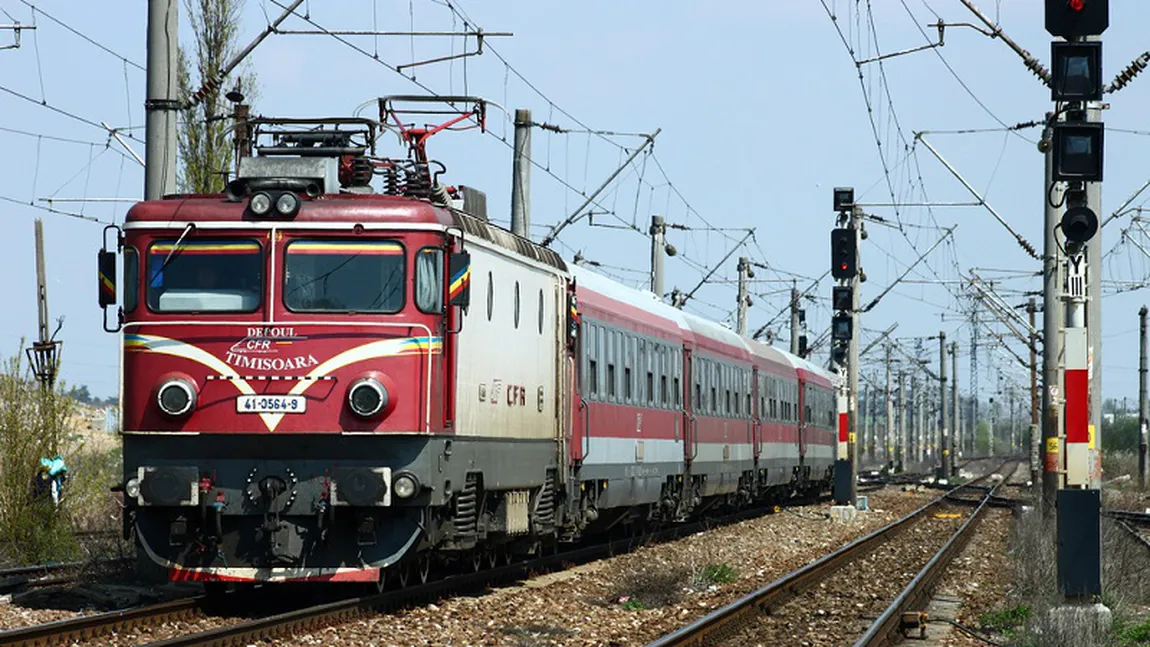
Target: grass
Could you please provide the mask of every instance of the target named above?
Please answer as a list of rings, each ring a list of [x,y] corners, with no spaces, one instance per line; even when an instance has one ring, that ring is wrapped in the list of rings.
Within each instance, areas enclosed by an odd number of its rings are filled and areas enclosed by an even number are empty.
[[[1121,647],[1150,644],[1150,620],[1139,624],[1126,627],[1117,631],[1115,636],[1117,644]]]
[[[692,579],[692,584],[703,587],[713,584],[725,584],[735,581],[738,577],[735,569],[727,563],[709,563],[699,570]]]
[[[1020,604],[1013,607],[984,614],[979,619],[980,625],[985,629],[1009,636],[1022,627],[1031,619],[1032,611],[1030,605]]]

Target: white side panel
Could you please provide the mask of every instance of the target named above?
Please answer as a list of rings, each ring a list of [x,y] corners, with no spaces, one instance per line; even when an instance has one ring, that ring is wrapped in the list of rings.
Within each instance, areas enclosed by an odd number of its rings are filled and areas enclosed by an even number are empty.
[[[612,438],[608,437],[599,438],[591,437],[590,442],[590,450],[583,466],[630,464],[683,463],[683,441],[656,439]],[[640,442],[642,449],[637,448]],[[637,459],[637,454],[642,457]]]
[[[456,407],[458,435],[509,438],[552,439],[557,437],[556,394],[557,339],[562,327],[563,313],[558,311],[556,293],[563,289],[559,273],[517,261],[482,241],[471,239],[466,246],[471,254],[471,302],[458,342]],[[539,320],[541,303],[543,310],[542,333]]]

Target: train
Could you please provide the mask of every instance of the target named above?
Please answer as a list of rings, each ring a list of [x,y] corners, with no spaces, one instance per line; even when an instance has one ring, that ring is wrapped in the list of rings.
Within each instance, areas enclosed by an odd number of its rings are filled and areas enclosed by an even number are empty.
[[[440,181],[447,167],[426,155],[429,136],[465,123],[484,128],[486,105],[479,99],[448,122],[421,126],[400,105],[408,97],[379,99],[380,118],[247,119],[237,125],[237,172],[223,193],[174,195],[132,205],[121,227],[109,227],[97,260],[105,329],[122,337],[121,388],[123,531],[135,543],[140,573],[157,580],[205,582],[211,588],[266,582],[349,582],[373,587],[423,581],[445,564],[485,568],[594,536],[626,533],[827,490],[832,480],[840,413],[837,374],[583,268],[489,221],[482,191]],[[408,150],[405,158],[376,155],[377,140],[395,134]]]

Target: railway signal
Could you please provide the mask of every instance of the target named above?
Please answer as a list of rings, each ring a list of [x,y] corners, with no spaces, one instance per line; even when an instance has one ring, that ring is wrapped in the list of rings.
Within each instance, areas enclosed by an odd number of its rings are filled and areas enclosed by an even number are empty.
[[[1101,35],[1108,27],[1108,0],[1046,0],[1045,28],[1053,36],[1069,39]]]
[[[833,303],[835,312],[832,322],[831,360],[833,368],[838,369],[844,378],[840,387],[838,445],[835,467],[834,498],[837,506],[853,506],[856,500],[855,468],[859,456],[855,430],[858,418],[858,359],[859,353],[857,332],[859,270],[858,263],[858,226],[853,187],[838,187],[833,190],[833,206],[837,214],[837,227],[831,231],[831,276],[840,282],[833,287]]]
[[[836,228],[831,231],[832,261],[832,276],[837,279],[853,279],[857,274],[857,238],[854,230],[846,228]]]
[[[1100,281],[1088,265],[1097,266],[1102,248],[1097,236],[1103,163],[1104,126],[1098,118],[1103,87],[1101,77],[1102,45],[1098,38],[1109,26],[1108,0],[1046,0],[1045,27],[1052,36],[1066,40],[1052,42],[1051,99],[1057,103],[1044,138],[1048,167],[1043,197],[1046,204],[1047,254],[1065,261],[1066,281],[1062,295],[1052,294],[1059,288],[1057,260],[1045,263],[1047,383],[1044,390],[1053,396],[1061,377],[1064,403],[1060,413],[1055,397],[1046,397],[1047,413],[1043,437],[1047,438],[1044,483],[1045,510],[1056,504],[1057,520],[1059,589],[1068,601],[1090,600],[1101,594],[1101,550],[1098,451],[1094,425],[1102,418],[1092,408],[1100,404]],[[1065,309],[1054,307],[1058,295],[1065,303]],[[1064,187],[1064,197],[1060,202],[1055,194]],[[1059,447],[1059,436],[1064,434],[1065,446]],[[1066,243],[1059,246],[1058,229]],[[1054,362],[1063,361],[1062,371]]]

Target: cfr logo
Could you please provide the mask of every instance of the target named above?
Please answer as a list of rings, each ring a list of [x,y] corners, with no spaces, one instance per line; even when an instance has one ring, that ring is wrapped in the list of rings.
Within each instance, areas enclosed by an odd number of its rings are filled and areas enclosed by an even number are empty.
[[[507,385],[506,390],[506,402],[508,406],[513,406],[517,405],[521,406],[525,406],[525,398],[526,388],[520,385]]]

